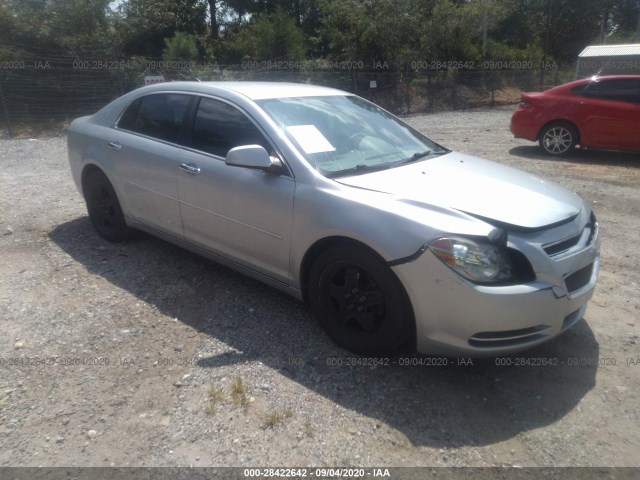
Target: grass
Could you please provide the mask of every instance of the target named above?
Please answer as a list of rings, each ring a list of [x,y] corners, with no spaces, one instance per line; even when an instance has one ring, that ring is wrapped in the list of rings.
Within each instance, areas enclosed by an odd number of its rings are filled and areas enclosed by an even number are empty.
[[[219,405],[225,402],[225,395],[223,389],[212,385],[208,391],[208,398],[209,400],[205,412],[210,415],[215,413]]]
[[[247,407],[249,403],[247,386],[243,382],[242,378],[238,376],[233,381],[228,392],[222,387],[210,386],[207,393],[208,401],[204,412],[210,415],[215,413],[220,405],[226,403],[230,402],[239,407]]]
[[[231,390],[231,394],[233,402],[236,406],[246,406],[248,402],[247,397],[247,389],[242,380],[241,377],[236,377],[232,385]]]
[[[312,422],[307,421],[304,426],[304,432],[305,436],[309,437],[313,437],[313,427],[311,423]]]
[[[270,413],[266,416],[262,426],[263,429],[269,428],[273,428],[285,422],[286,419],[290,418],[293,414],[291,408],[287,407],[280,410],[275,410]]]

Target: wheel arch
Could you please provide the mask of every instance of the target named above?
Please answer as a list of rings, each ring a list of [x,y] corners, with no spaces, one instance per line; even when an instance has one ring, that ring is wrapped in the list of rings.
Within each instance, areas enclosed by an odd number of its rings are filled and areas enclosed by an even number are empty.
[[[355,247],[363,250],[375,257],[388,266],[388,261],[383,258],[377,251],[368,245],[362,242],[352,238],[343,236],[331,236],[317,240],[306,252],[301,263],[299,280],[302,294],[303,301],[308,303],[309,299],[309,282],[312,268],[317,258],[322,254],[328,250],[340,246],[346,246]],[[408,348],[413,352],[416,350],[416,341],[417,337],[415,313],[408,293],[403,283],[393,270],[389,266],[389,273],[395,277],[402,290],[404,298],[404,302],[409,311],[411,322],[409,336],[404,344]]]
[[[566,118],[557,118],[550,120],[541,126],[537,133],[537,140],[540,140],[543,132],[547,128],[552,125],[557,124],[562,124],[567,125],[573,128],[577,133],[577,138],[575,143],[579,144],[582,137],[582,132],[578,124],[573,121]]]
[[[87,194],[86,189],[86,182],[89,175],[97,171],[98,171],[105,175],[109,181],[113,184],[104,170],[95,164],[93,163],[89,163],[83,167],[81,174],[81,181],[82,193],[85,198]]]
[[[309,278],[313,264],[318,257],[326,250],[340,246],[351,246],[364,249],[369,253],[379,258],[382,262],[387,263],[381,255],[368,245],[362,242],[346,236],[330,236],[318,240],[308,248],[303,257],[299,271],[299,278],[302,295],[305,302],[308,301],[308,296]]]
[[[117,198],[121,208],[126,217],[128,217],[128,208],[125,199],[116,182],[115,183],[105,166],[92,162],[88,162],[82,169],[80,179],[83,197],[86,199],[86,182],[89,175],[97,171],[102,173],[107,179],[116,193]]]

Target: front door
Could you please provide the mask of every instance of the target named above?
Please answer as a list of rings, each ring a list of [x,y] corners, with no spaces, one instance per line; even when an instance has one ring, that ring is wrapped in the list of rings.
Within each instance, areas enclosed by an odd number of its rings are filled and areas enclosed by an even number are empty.
[[[227,165],[224,160],[229,149],[237,146],[255,144],[264,146],[270,153],[275,154],[272,146],[248,116],[237,108],[225,102],[208,98],[201,98],[195,117],[190,150],[183,151],[178,178],[178,196],[186,240],[238,263],[283,282],[288,283],[291,224],[295,183],[293,177],[285,173],[279,174],[259,170]]]

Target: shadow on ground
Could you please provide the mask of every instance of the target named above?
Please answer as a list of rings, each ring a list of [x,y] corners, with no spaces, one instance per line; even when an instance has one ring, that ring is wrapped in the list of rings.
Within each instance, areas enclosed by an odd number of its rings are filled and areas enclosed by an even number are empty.
[[[534,145],[513,147],[509,151],[510,154],[518,157],[555,162],[605,165],[616,166],[622,166],[640,168],[640,152],[630,152],[599,150],[588,150],[576,149],[564,156],[560,157],[553,157],[543,153],[540,148]]]
[[[448,366],[433,367],[369,366],[346,366],[352,356],[335,346],[315,323],[304,304],[256,281],[157,239],[143,235],[125,244],[107,244],[96,236],[87,217],[61,224],[50,232],[50,238],[63,250],[92,273],[103,277],[114,285],[155,306],[162,312],[233,347],[237,352],[202,359],[199,367],[210,369],[239,361],[260,361],[292,380],[344,407],[371,418],[378,419],[403,433],[413,444],[438,448],[487,445],[509,439],[520,433],[553,424],[577,406],[585,394],[594,387],[597,367],[593,365],[571,366],[572,359],[598,359],[599,347],[586,321],[581,321],[570,331],[543,346],[514,357],[510,361],[545,359],[558,364],[551,366],[499,366],[495,360],[473,361],[473,365],[458,365],[458,359],[447,359]]]

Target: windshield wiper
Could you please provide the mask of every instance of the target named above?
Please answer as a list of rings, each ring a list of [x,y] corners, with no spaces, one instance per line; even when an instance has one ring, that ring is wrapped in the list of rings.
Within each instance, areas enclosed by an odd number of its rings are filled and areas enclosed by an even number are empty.
[[[335,178],[345,176],[365,174],[370,172],[383,170],[414,162],[429,156],[437,156],[449,153],[449,150],[433,151],[429,150],[427,151],[417,152],[407,158],[395,161],[371,165],[359,164],[354,167],[337,171],[330,171],[324,174],[327,178]],[[375,158],[387,155],[386,153],[365,159]]]
[[[359,164],[354,167],[349,168],[344,170],[334,171],[326,173],[326,177],[330,178],[334,178],[343,176],[358,175],[362,174],[391,168],[392,164],[386,163],[381,164],[377,164],[371,165]]]
[[[416,152],[411,156],[395,163],[399,165],[404,164],[411,163],[419,160],[429,156],[441,155],[449,152],[442,150],[444,151],[435,151],[427,150],[429,151]]]

